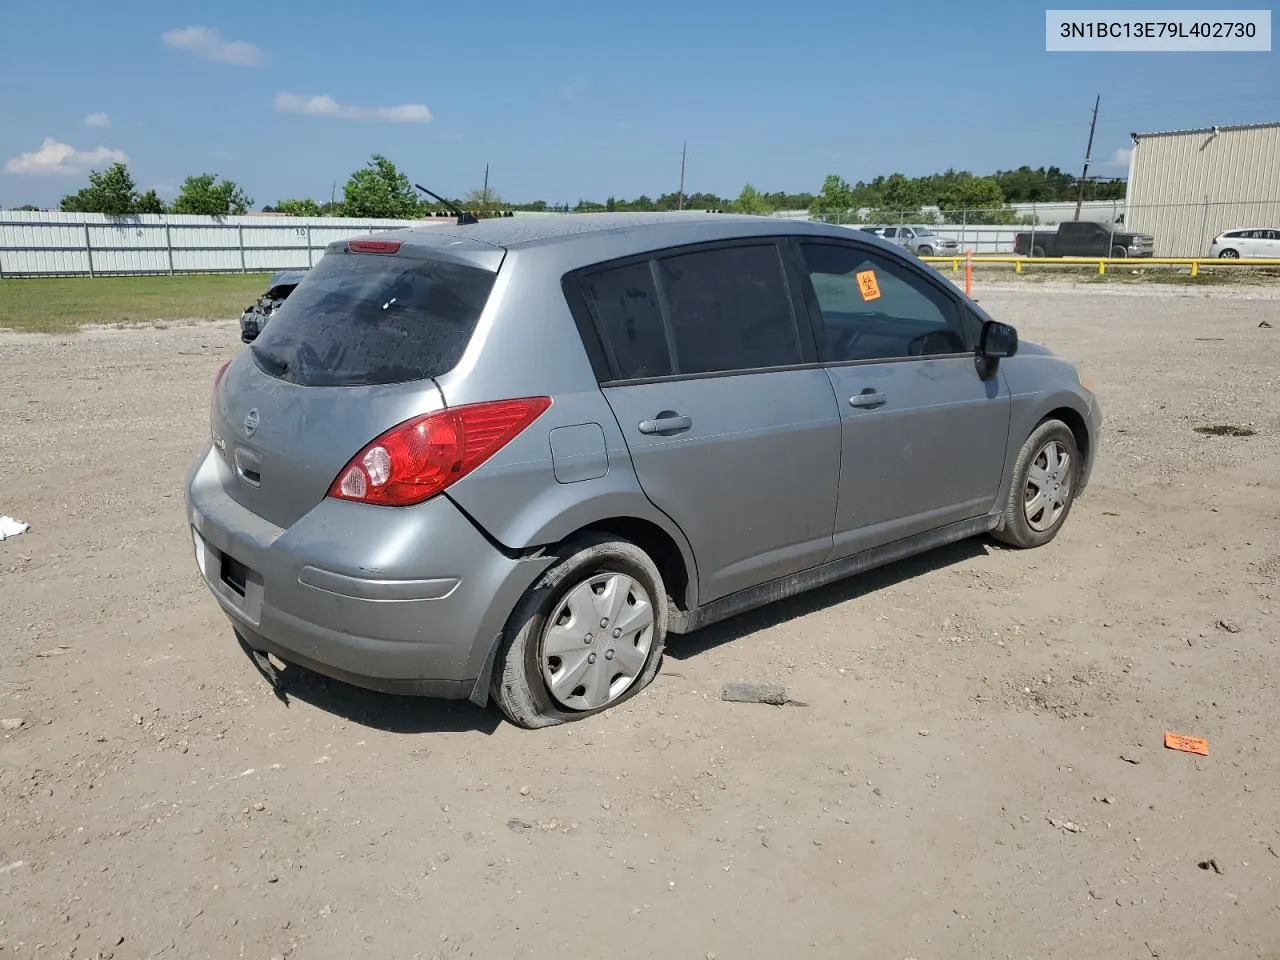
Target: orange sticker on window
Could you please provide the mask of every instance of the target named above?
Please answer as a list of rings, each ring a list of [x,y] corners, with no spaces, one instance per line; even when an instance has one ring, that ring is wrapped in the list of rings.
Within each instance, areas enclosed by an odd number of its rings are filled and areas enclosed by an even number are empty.
[[[873,269],[856,273],[856,278],[860,292],[864,301],[869,301],[877,299],[881,296],[877,278]]]

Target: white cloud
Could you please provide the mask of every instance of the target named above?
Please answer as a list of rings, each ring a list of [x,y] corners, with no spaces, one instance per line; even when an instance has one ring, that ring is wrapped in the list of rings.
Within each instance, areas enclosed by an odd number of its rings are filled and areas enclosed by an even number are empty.
[[[411,123],[428,122],[432,120],[432,114],[425,105],[415,104],[368,108],[340,104],[328,95],[306,96],[289,93],[279,93],[275,99],[275,107],[279,112],[353,120],[367,120],[394,123]]]
[[[84,118],[84,125],[92,127],[105,127],[110,125],[110,118],[108,114],[103,112],[97,112],[90,114]]]
[[[572,101],[589,89],[589,83],[583,79],[562,88],[561,93],[561,98],[567,101]]]
[[[187,51],[203,59],[240,66],[256,66],[261,64],[265,58],[263,50],[248,41],[229,41],[223,39],[218,29],[204,26],[190,26],[183,28],[169,30],[162,35],[162,40],[166,46]]]
[[[1132,148],[1117,148],[1111,157],[1102,163],[1105,167],[1128,169]]]
[[[122,151],[99,146],[91,150],[81,150],[52,138],[44,138],[39,149],[10,158],[5,165],[6,172],[19,175],[61,175],[78,174],[94,168],[100,169],[115,162],[128,163],[128,156]]]

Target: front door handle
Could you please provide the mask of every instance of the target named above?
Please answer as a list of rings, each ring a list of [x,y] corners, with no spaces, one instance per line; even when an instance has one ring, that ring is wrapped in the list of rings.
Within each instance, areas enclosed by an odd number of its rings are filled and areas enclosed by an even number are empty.
[[[663,411],[658,417],[641,421],[638,425],[639,432],[645,434],[669,435],[687,430],[692,427],[692,419],[687,416],[682,416],[670,411]]]
[[[886,402],[886,397],[884,393],[875,390],[871,388],[868,388],[861,393],[853,396],[849,398],[849,405],[856,408],[873,408],[881,406]]]

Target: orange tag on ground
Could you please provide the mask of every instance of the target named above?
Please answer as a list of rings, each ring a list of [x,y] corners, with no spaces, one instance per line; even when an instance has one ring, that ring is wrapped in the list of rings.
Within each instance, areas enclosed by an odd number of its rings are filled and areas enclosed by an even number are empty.
[[[881,296],[876,275],[873,270],[857,272],[856,277],[863,300],[868,301],[877,299]]]
[[[1179,751],[1208,757],[1209,751],[1207,739],[1182,735],[1166,732],[1163,737],[1166,748]]]

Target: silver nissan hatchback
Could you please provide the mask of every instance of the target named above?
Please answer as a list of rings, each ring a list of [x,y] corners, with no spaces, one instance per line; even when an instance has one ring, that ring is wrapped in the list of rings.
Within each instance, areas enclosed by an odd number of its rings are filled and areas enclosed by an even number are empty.
[[[293,664],[374,690],[495,702],[516,725],[538,727],[592,716],[637,694],[658,671],[666,637],[947,543],[984,534],[1021,548],[1053,540],[1089,479],[1098,447],[1101,410],[1070,364],[1024,341],[929,267],[866,233],[824,224],[722,214],[560,215],[426,226],[333,243],[255,341],[214,378],[210,439],[187,476],[187,510],[198,568],[264,675],[279,683],[278,663]]]

